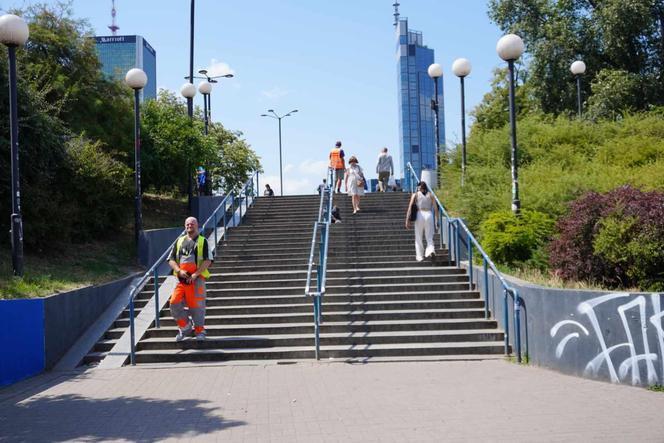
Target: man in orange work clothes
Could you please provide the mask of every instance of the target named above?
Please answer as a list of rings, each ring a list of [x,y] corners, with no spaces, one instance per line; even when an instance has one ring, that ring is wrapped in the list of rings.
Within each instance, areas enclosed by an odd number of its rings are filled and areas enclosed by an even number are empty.
[[[336,183],[331,183],[331,186],[335,187],[337,193],[341,193],[341,185],[344,179],[345,165],[344,159],[345,155],[343,150],[341,148],[342,144],[341,141],[337,141],[334,148],[330,151],[329,158],[330,162],[329,164],[329,168],[335,170],[336,176]]]
[[[170,305],[171,313],[179,328],[176,341],[181,341],[194,333],[197,340],[204,340],[206,336],[204,325],[206,297],[205,281],[210,275],[208,268],[213,261],[213,257],[206,238],[199,233],[198,222],[196,218],[190,217],[185,220],[185,233],[178,238],[169,258],[169,264],[179,280],[170,299]],[[185,310],[185,303],[188,310]]]

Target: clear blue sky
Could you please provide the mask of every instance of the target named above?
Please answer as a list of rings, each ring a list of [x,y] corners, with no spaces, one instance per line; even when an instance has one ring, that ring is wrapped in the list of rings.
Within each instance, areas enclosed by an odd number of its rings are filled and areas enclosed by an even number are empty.
[[[223,80],[212,92],[213,120],[222,122],[227,128],[240,131],[262,159],[267,180],[278,193],[279,187],[278,133],[276,120],[259,117],[271,107],[281,114],[298,108],[300,112],[283,120],[284,189],[287,194],[312,192],[324,174],[328,151],[337,139],[342,140],[347,154],[355,154],[372,177],[379,148],[387,145],[398,164],[398,119],[395,45],[392,0],[330,1],[293,0],[262,0],[248,1],[196,0],[195,69],[206,67],[216,62],[228,64],[237,77]],[[400,13],[409,19],[409,28],[423,32],[424,44],[435,49],[436,61],[444,67],[445,119],[448,144],[460,141],[460,115],[459,80],[451,73],[451,63],[458,57],[469,58],[474,69],[466,81],[467,111],[473,109],[490,87],[492,69],[501,63],[494,49],[501,32],[488,20],[485,1],[402,0]],[[119,34],[139,34],[144,36],[157,51],[157,87],[178,91],[188,72],[189,48],[189,0],[116,0]],[[88,20],[98,35],[109,35],[111,0],[73,0],[74,15]],[[2,9],[24,5],[30,1],[3,1]],[[194,101],[202,107],[202,99],[198,95]]]

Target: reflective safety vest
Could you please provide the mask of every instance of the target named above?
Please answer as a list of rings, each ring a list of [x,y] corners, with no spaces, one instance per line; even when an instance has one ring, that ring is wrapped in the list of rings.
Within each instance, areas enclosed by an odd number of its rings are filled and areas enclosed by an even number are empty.
[[[345,169],[345,165],[344,160],[341,156],[341,148],[333,148],[331,152],[330,153],[330,168],[335,169]]]
[[[197,268],[200,268],[204,260],[203,254],[205,238],[200,233],[197,238],[197,243],[196,247],[197,251],[197,256],[196,260]],[[179,237],[176,242],[176,256],[179,260],[178,254],[187,235],[186,234]],[[210,273],[207,269],[200,274],[203,278],[207,279],[210,277]],[[177,272],[174,271],[173,273],[177,278]]]

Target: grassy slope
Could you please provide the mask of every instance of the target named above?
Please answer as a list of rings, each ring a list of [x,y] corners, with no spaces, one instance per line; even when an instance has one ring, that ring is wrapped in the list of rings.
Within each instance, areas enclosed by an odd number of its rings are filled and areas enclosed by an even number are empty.
[[[40,297],[85,286],[107,282],[140,270],[136,262],[133,241],[133,224],[129,223],[111,238],[87,243],[62,246],[59,250],[46,250],[39,252],[25,252],[25,278],[12,278],[11,251],[3,247],[0,251],[0,299]],[[145,194],[143,202],[144,225],[146,229],[169,227],[181,225],[188,212],[186,206],[186,200],[157,195]]]

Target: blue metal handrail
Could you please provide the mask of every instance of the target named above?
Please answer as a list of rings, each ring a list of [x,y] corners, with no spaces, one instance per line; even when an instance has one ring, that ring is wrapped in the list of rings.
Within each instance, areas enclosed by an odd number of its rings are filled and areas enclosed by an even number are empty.
[[[489,318],[489,285],[488,270],[491,269],[503,288],[503,302],[505,333],[505,355],[509,354],[509,323],[508,296],[511,297],[514,307],[514,317],[513,321],[515,336],[515,350],[517,361],[521,363],[520,314],[521,299],[517,290],[508,284],[493,262],[470,231],[462,219],[451,217],[436,195],[432,192],[439,210],[441,232],[440,236],[441,248],[444,241],[444,233],[447,232],[447,239],[451,256],[456,263],[457,267],[460,267],[461,256],[459,243],[461,231],[465,232],[468,257],[469,282],[472,288],[474,283],[473,260],[473,246],[478,250],[482,257],[485,307],[485,318]],[[411,192],[415,192],[415,187],[419,180],[411,164],[407,162],[407,168],[414,180],[411,180]],[[443,229],[443,223],[447,229]]]
[[[212,221],[213,225],[215,240],[212,253],[215,254],[217,246],[220,240],[227,236],[227,227],[233,227],[240,224],[243,216],[242,211],[242,200],[245,200],[246,209],[258,193],[258,172],[254,172],[237,194],[233,192],[227,194],[215,210],[198,230],[203,234]],[[129,295],[130,335],[130,365],[136,365],[135,350],[134,299],[144,288],[150,278],[154,278],[155,320],[155,327],[160,328],[159,277],[158,268],[165,262],[176,242],[176,238],[143,276],[132,288]],[[221,220],[223,229],[222,238],[218,238],[219,213],[224,214]],[[226,215],[230,205],[231,211],[231,219],[232,225],[227,226]],[[235,209],[236,199],[240,212],[238,221],[236,221]],[[183,230],[178,237],[187,232]]]
[[[328,169],[327,186],[321,191],[318,218],[314,223],[305,290],[305,296],[313,296],[314,318],[315,352],[315,357],[318,361],[320,357],[320,325],[322,322],[322,297],[325,293],[328,248],[329,244],[329,237],[334,190],[334,186],[336,175],[334,169]],[[311,291],[311,285],[316,245],[317,245],[316,238],[320,229],[320,238],[318,243],[319,249],[319,259],[317,267],[317,274],[316,291]],[[324,205],[324,200],[327,195],[327,205]]]

